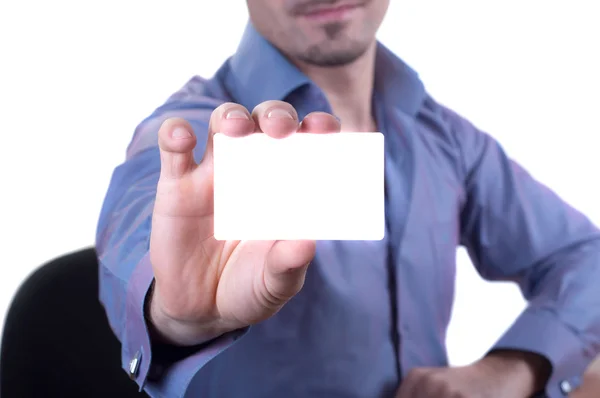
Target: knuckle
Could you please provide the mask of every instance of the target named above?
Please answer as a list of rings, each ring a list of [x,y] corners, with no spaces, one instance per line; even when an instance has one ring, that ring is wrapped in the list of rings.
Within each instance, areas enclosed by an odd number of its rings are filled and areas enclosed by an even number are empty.
[[[311,112],[305,116],[305,119],[309,118],[320,117],[325,117],[330,118],[334,120],[337,120],[336,117],[329,113],[321,111],[314,111],[312,112]]]
[[[163,134],[168,132],[169,131],[177,125],[182,125],[186,127],[189,127],[189,123],[184,119],[179,117],[169,117],[171,118],[167,118],[161,123],[160,130],[158,130],[163,132]]]
[[[414,380],[419,379],[425,375],[425,370],[421,368],[412,368],[408,373],[406,377],[409,380]]]
[[[241,107],[243,106],[233,102],[224,102],[215,109],[215,112],[224,111],[229,109],[233,107]]]
[[[277,106],[292,108],[293,108],[291,104],[285,101],[277,100],[267,100],[269,101],[265,101],[258,105],[257,106],[256,108],[261,109]]]
[[[231,111],[234,110],[239,110],[245,112],[247,112],[246,108],[243,106],[239,104],[232,102],[225,102],[217,107],[212,114],[214,118],[215,116],[219,118],[225,116],[226,113]]]
[[[289,103],[284,101],[276,100],[271,100],[262,102],[253,109],[252,114],[262,114],[274,108],[284,109],[288,111],[297,116],[297,113],[294,107]]]
[[[170,147],[174,144],[171,139],[171,135],[173,131],[180,127],[186,130],[191,134],[194,141],[196,137],[192,127],[188,121],[182,118],[176,117],[172,117],[164,120],[161,124],[158,131],[158,139],[160,145],[166,145]],[[182,143],[186,146],[189,145],[189,140],[185,143]],[[174,148],[181,148],[181,143]]]
[[[310,113],[306,115],[302,121],[302,129],[306,131],[307,130],[315,131],[323,133],[335,132],[339,131],[341,127],[341,123],[340,119],[333,115],[325,112],[316,111]]]

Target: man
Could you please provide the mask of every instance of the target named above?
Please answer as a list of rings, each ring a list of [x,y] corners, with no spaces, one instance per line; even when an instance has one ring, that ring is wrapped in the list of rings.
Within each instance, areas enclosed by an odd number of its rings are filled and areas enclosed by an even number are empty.
[[[569,393],[600,346],[600,232],[585,216],[574,210],[508,158],[496,141],[432,98],[414,72],[374,38],[389,4],[389,0],[248,0],[251,23],[237,51],[210,80],[194,78],[137,128],[124,163],[115,170],[99,221],[97,245],[101,267],[101,297],[112,327],[122,343],[123,367],[149,395],[175,397],[497,397],[524,398],[540,393],[556,398]],[[258,132],[279,138],[302,133],[333,133],[340,131],[383,131],[386,150],[386,236],[382,242],[216,241],[213,236],[212,136],[216,131],[235,137]],[[480,274],[488,280],[516,281],[530,305],[489,352],[471,366],[448,367],[444,336],[450,318],[455,272],[455,249],[464,244]]]

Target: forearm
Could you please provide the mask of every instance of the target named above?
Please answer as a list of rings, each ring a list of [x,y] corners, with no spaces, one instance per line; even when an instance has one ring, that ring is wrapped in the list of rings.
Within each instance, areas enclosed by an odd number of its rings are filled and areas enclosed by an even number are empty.
[[[106,309],[109,321],[120,340],[124,339],[126,313],[129,309],[126,304],[131,293],[148,288],[151,281],[136,281],[136,272],[142,259],[147,253],[153,204],[160,165],[157,158],[159,152],[147,151],[127,161],[116,169],[112,177],[103,205],[97,228],[96,247],[100,265],[100,299]]]
[[[481,366],[489,368],[491,374],[495,374],[499,378],[507,381],[506,388],[511,391],[505,395],[515,397],[529,397],[539,392],[544,390],[550,376],[552,368],[550,362],[544,357],[534,353],[514,350],[493,350],[480,361]]]
[[[591,239],[556,253],[531,271],[529,280],[520,283],[530,285],[529,296],[530,301],[527,308],[495,346],[494,349],[513,350],[536,353],[548,360],[552,367],[546,391],[550,397],[563,396],[563,385],[576,385],[588,364],[597,353],[600,346],[600,294],[596,281],[600,280],[600,239]]]
[[[586,366],[600,346],[600,290],[597,285],[600,278],[600,231],[585,215],[565,202],[553,191],[535,179],[521,166],[509,158],[498,142],[453,112],[445,110],[447,121],[454,134],[462,163],[461,174],[465,182],[465,202],[461,210],[461,243],[466,247],[477,270],[487,280],[517,282],[529,304],[525,310],[495,345],[494,350],[510,350],[535,353],[548,360],[552,367],[546,391],[551,398],[564,396],[564,388],[581,377]]]
[[[582,384],[568,397],[575,398],[597,398],[600,394],[600,355],[598,355],[592,363],[588,367],[582,379]]]
[[[106,310],[108,319],[122,346],[121,363],[124,370],[151,396],[177,396],[182,385],[186,385],[205,364],[232,344],[244,331],[229,334],[203,345],[190,345],[180,350],[153,338],[151,323],[147,321],[151,314],[145,306],[154,277],[148,251],[152,211],[157,179],[154,155],[151,150],[138,154],[116,170],[107,195],[98,226],[97,245],[100,264],[100,299]],[[170,369],[167,375],[157,375],[156,369]],[[137,357],[136,368],[131,372],[131,361]],[[160,383],[155,383],[149,375],[160,379]]]
[[[597,398],[600,394],[600,375],[585,375],[582,380],[582,384],[571,394],[568,396],[571,398]]]

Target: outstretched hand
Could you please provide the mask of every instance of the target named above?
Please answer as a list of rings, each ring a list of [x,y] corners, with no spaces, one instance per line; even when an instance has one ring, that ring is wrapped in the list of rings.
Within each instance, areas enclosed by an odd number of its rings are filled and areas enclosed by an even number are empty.
[[[171,343],[181,345],[198,344],[227,332],[259,322],[273,315],[302,288],[307,268],[315,253],[315,241],[217,241],[213,235],[214,224],[213,187],[213,135],[218,132],[235,138],[258,132],[277,138],[284,138],[295,133],[334,133],[340,130],[339,120],[327,113],[312,113],[300,122],[294,107],[281,101],[267,101],[256,107],[252,113],[239,104],[226,103],[217,108],[211,116],[206,151],[201,162],[196,164],[192,153],[197,139],[189,123],[181,119],[166,120],[159,131],[161,169],[152,221],[150,245],[150,256],[155,278],[155,287],[151,298],[150,317],[154,327],[162,338]]]

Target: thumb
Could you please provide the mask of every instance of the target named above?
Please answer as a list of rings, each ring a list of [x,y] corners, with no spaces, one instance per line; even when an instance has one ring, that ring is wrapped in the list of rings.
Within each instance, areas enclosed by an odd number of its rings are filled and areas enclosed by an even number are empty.
[[[268,302],[280,305],[284,303],[298,293],[303,286],[308,265],[315,255],[316,245],[315,241],[276,241],[267,255],[264,273],[264,281]]]
[[[166,119],[160,127],[158,135],[158,141],[160,150],[161,166],[161,178],[172,179],[180,178],[194,169],[196,165],[194,160],[193,151],[196,145],[197,139],[190,124],[183,119],[177,118]]]

